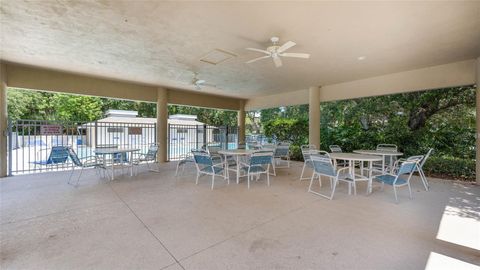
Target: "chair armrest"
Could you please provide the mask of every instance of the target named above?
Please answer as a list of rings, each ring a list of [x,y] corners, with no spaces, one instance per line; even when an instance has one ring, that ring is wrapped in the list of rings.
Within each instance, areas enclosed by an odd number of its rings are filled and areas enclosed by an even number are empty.
[[[351,168],[347,167],[343,167],[345,168],[338,169],[337,172],[337,177],[340,173],[341,172],[345,170],[349,170]]]
[[[390,173],[384,173],[386,174],[377,175],[372,177],[374,178],[379,176],[388,175],[395,177],[397,177],[397,175]]]
[[[221,163],[216,163],[211,166],[213,167],[224,167],[225,163],[226,162],[219,162]]]
[[[97,160],[100,158],[96,156],[87,156],[85,157],[79,157],[80,160],[87,160],[92,159]]]
[[[246,167],[250,167],[250,164],[248,164],[244,162],[239,162],[239,164],[241,167],[245,166]]]

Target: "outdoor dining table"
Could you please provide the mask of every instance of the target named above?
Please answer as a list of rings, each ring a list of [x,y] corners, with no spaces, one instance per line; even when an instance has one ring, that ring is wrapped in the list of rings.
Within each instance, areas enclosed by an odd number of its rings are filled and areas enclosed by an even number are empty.
[[[218,153],[225,156],[224,160],[226,161],[228,156],[231,156],[235,158],[236,164],[236,180],[237,184],[239,183],[240,173],[240,163],[239,161],[241,156],[249,156],[255,152],[255,150],[245,149],[233,149],[229,150],[219,150]],[[225,170],[228,170],[228,164],[226,164]]]
[[[329,155],[331,159],[348,161],[349,173],[353,180],[357,179],[368,180],[368,193],[372,193],[372,170],[373,162],[377,161],[381,161],[384,157],[379,156],[354,153],[330,153]],[[363,175],[363,169],[360,175],[355,174],[355,162],[362,162],[360,163],[367,162],[368,164],[368,176]],[[349,190],[350,192],[350,187]]]
[[[389,157],[390,161],[390,164],[393,165],[393,157],[396,156],[401,156],[404,154],[403,153],[395,151],[391,151],[373,150],[354,150],[353,152],[355,153],[367,155],[372,155],[381,156],[382,158],[382,173],[386,173],[385,164],[385,158],[388,157]]]
[[[112,157],[112,161],[113,161],[115,157],[115,155],[119,154],[123,154],[130,153],[129,163],[130,169],[130,176],[133,176],[133,153],[142,150],[139,148],[98,148],[94,150],[94,154],[103,156],[103,164],[105,169],[109,168],[108,167],[107,164],[107,160],[105,157],[110,155]],[[111,180],[114,180],[114,163],[112,162],[111,169]]]

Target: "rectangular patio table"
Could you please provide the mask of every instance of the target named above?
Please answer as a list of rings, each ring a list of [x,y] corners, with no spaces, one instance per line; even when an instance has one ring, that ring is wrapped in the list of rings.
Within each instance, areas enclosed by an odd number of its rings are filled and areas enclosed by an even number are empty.
[[[249,156],[255,152],[255,150],[243,149],[232,149],[230,150],[222,150],[218,151],[218,153],[224,155],[225,159],[224,160],[226,161],[228,156],[232,156],[235,158],[236,164],[236,180],[237,184],[239,184],[240,170],[240,166],[239,157],[242,156]],[[226,165],[225,169],[228,174],[228,163],[226,163]]]
[[[356,179],[363,180],[367,180],[368,184],[367,193],[372,193],[372,166],[374,161],[382,161],[383,157],[373,155],[369,155],[354,153],[330,153],[329,155],[331,159],[337,160],[341,160],[348,161],[349,170],[349,174],[354,182]],[[362,174],[359,175],[355,174],[355,161],[364,162],[368,162],[368,174],[366,177]],[[350,193],[350,185],[349,187],[349,195]]]
[[[130,153],[129,165],[130,167],[130,176],[133,176],[133,153],[142,150],[139,148],[99,148],[94,150],[95,155],[102,155],[103,157],[103,164],[106,169],[108,168],[105,156],[111,155],[112,156],[112,160],[113,162],[115,154],[121,154]],[[114,164],[112,161],[111,169],[111,180],[114,180]]]

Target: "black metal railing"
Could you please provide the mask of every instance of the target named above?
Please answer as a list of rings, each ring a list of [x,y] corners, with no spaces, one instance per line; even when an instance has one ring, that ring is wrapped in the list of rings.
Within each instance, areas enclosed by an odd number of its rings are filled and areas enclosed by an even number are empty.
[[[148,147],[156,142],[156,123],[148,123],[140,118],[135,118],[134,123],[118,122],[76,122],[33,120],[21,120],[9,121],[8,136],[8,167],[9,175],[71,169],[74,165],[70,162],[60,163],[49,163],[49,156],[53,146],[71,146],[80,158],[95,155],[94,151],[96,147],[110,145],[118,147],[131,147],[140,148],[142,152],[147,152]],[[217,127],[205,125],[188,125],[168,124],[168,160],[179,160],[193,149],[201,148],[205,145],[210,144],[218,145],[225,149],[237,148],[238,132],[238,127]]]
[[[205,125],[187,125],[169,124],[168,127],[169,130],[168,135],[168,156],[169,160],[177,160],[184,157],[193,149],[200,149],[208,145],[217,145],[225,149],[232,149],[237,148],[238,134],[238,127],[226,127],[228,126],[217,127]]]

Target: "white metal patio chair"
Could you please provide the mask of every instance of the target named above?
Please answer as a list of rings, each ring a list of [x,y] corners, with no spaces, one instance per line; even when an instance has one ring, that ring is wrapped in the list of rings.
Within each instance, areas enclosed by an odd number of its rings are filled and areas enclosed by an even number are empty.
[[[193,149],[188,153],[180,158],[180,159],[177,163],[175,174],[175,176],[178,176],[178,174],[180,167],[182,168],[181,172],[183,173],[187,164],[195,164],[194,155],[193,157],[193,152],[198,152],[208,154],[205,150],[199,149],[201,150]]]
[[[276,169],[279,168],[290,168],[290,143],[281,143],[274,148],[273,163],[272,163],[274,170],[274,174],[276,177]],[[281,165],[283,161],[287,165]]]
[[[138,172],[138,168],[141,163],[145,163],[150,171],[159,172],[159,165],[157,161],[158,145],[159,144],[153,144],[149,146],[147,153],[142,153],[137,156],[139,157],[134,158],[133,163],[132,163],[135,167],[135,174],[139,173]],[[151,164],[156,164],[156,169],[151,169]]]
[[[259,179],[261,174],[266,174],[267,181],[267,185],[270,186],[269,169],[272,163],[273,155],[270,153],[261,152],[263,153],[253,153],[250,157],[248,163],[241,163],[242,169],[246,174],[247,178],[247,182],[248,190],[250,186],[251,177],[256,176],[257,181]]]
[[[315,194],[328,199],[332,201],[338,181],[346,181],[349,185],[349,189],[350,191],[351,180],[348,179],[348,173],[344,173],[343,171],[348,171],[349,168],[343,168],[336,170],[330,158],[325,156],[315,156],[311,156],[311,163],[312,161],[314,171],[311,177],[310,184],[308,190],[308,192]],[[331,193],[328,195],[323,194],[312,189],[313,183],[316,177],[318,177],[319,185],[321,189],[322,186],[321,177],[324,176],[330,178],[330,183]]]
[[[342,148],[338,145],[330,145],[329,148],[331,153],[343,153],[343,152]],[[339,162],[338,163],[335,159],[334,164],[336,166],[340,166],[344,167],[348,165],[348,162],[342,160]]]
[[[338,145],[330,145],[329,148],[332,153],[341,153],[343,152],[341,147]]]
[[[313,165],[310,158],[313,155],[329,156],[327,152],[323,151],[316,150],[316,146],[314,145],[302,145],[301,148],[302,154],[304,161],[304,162],[300,178],[300,181],[312,178],[310,177],[303,177],[306,168],[312,168],[313,170]]]
[[[211,156],[207,153],[193,152],[195,162],[197,170],[196,181],[197,186],[198,182],[200,176],[205,175],[210,175],[212,180],[211,188],[213,191],[215,179],[216,176],[222,176],[227,182],[229,185],[229,179],[226,174],[225,165],[223,162],[218,163],[214,163]]]
[[[80,172],[77,178],[76,182],[74,186],[77,187],[78,185],[83,172],[83,169],[87,168],[104,169],[105,173],[106,169],[102,160],[99,160],[97,156],[92,156],[80,158],[78,156],[75,152],[71,147],[65,147],[65,150],[68,155],[75,166],[73,167],[70,175],[68,180],[68,184],[72,184],[71,180],[73,176],[75,167],[81,167]]]
[[[274,149],[265,148],[267,149],[263,149],[255,150],[254,154],[267,154],[272,155],[273,158],[274,153]],[[272,157],[272,161],[271,165],[272,171],[271,173],[269,172],[270,175],[272,175],[276,176],[275,165],[274,160]],[[243,163],[248,163],[248,159],[249,160],[248,158],[246,162]]]
[[[416,172],[418,172],[425,189],[427,191],[429,190],[429,186],[428,181],[424,173],[423,168],[424,164],[431,154],[433,150],[433,148],[431,148],[424,157],[424,155],[411,156],[406,159],[399,159],[399,161],[401,161],[408,160],[406,161],[415,160],[420,160],[415,168],[414,174]]]
[[[376,171],[382,172],[391,170],[394,166],[397,159],[398,158],[394,157],[385,156],[384,159],[385,168],[382,168],[382,162],[373,162],[373,166],[375,172]],[[379,151],[392,152],[396,152],[399,150],[398,149],[397,145],[393,144],[379,144],[376,146],[376,150]]]
[[[222,150],[223,149],[219,146],[215,145],[207,145],[206,148],[207,151],[212,158],[213,162],[215,163],[219,163],[224,162],[224,156],[218,153],[218,152]],[[226,158],[230,160],[230,162],[234,161],[234,159],[230,157],[228,157]]]
[[[424,186],[426,191],[430,190],[429,189],[429,184],[427,179],[423,170],[423,167],[427,160],[429,158],[433,151],[433,148],[430,148],[428,152],[426,154],[417,165],[415,172],[418,172]]]
[[[418,156],[412,157],[406,160],[398,160],[395,164],[394,169],[395,173],[388,173],[380,175],[375,176],[374,180],[382,183],[382,191],[385,184],[390,185],[393,187],[395,198],[395,200],[398,204],[397,189],[398,187],[407,186],[409,191],[410,199],[412,199],[412,195],[410,183],[410,179],[418,164],[424,156]]]

